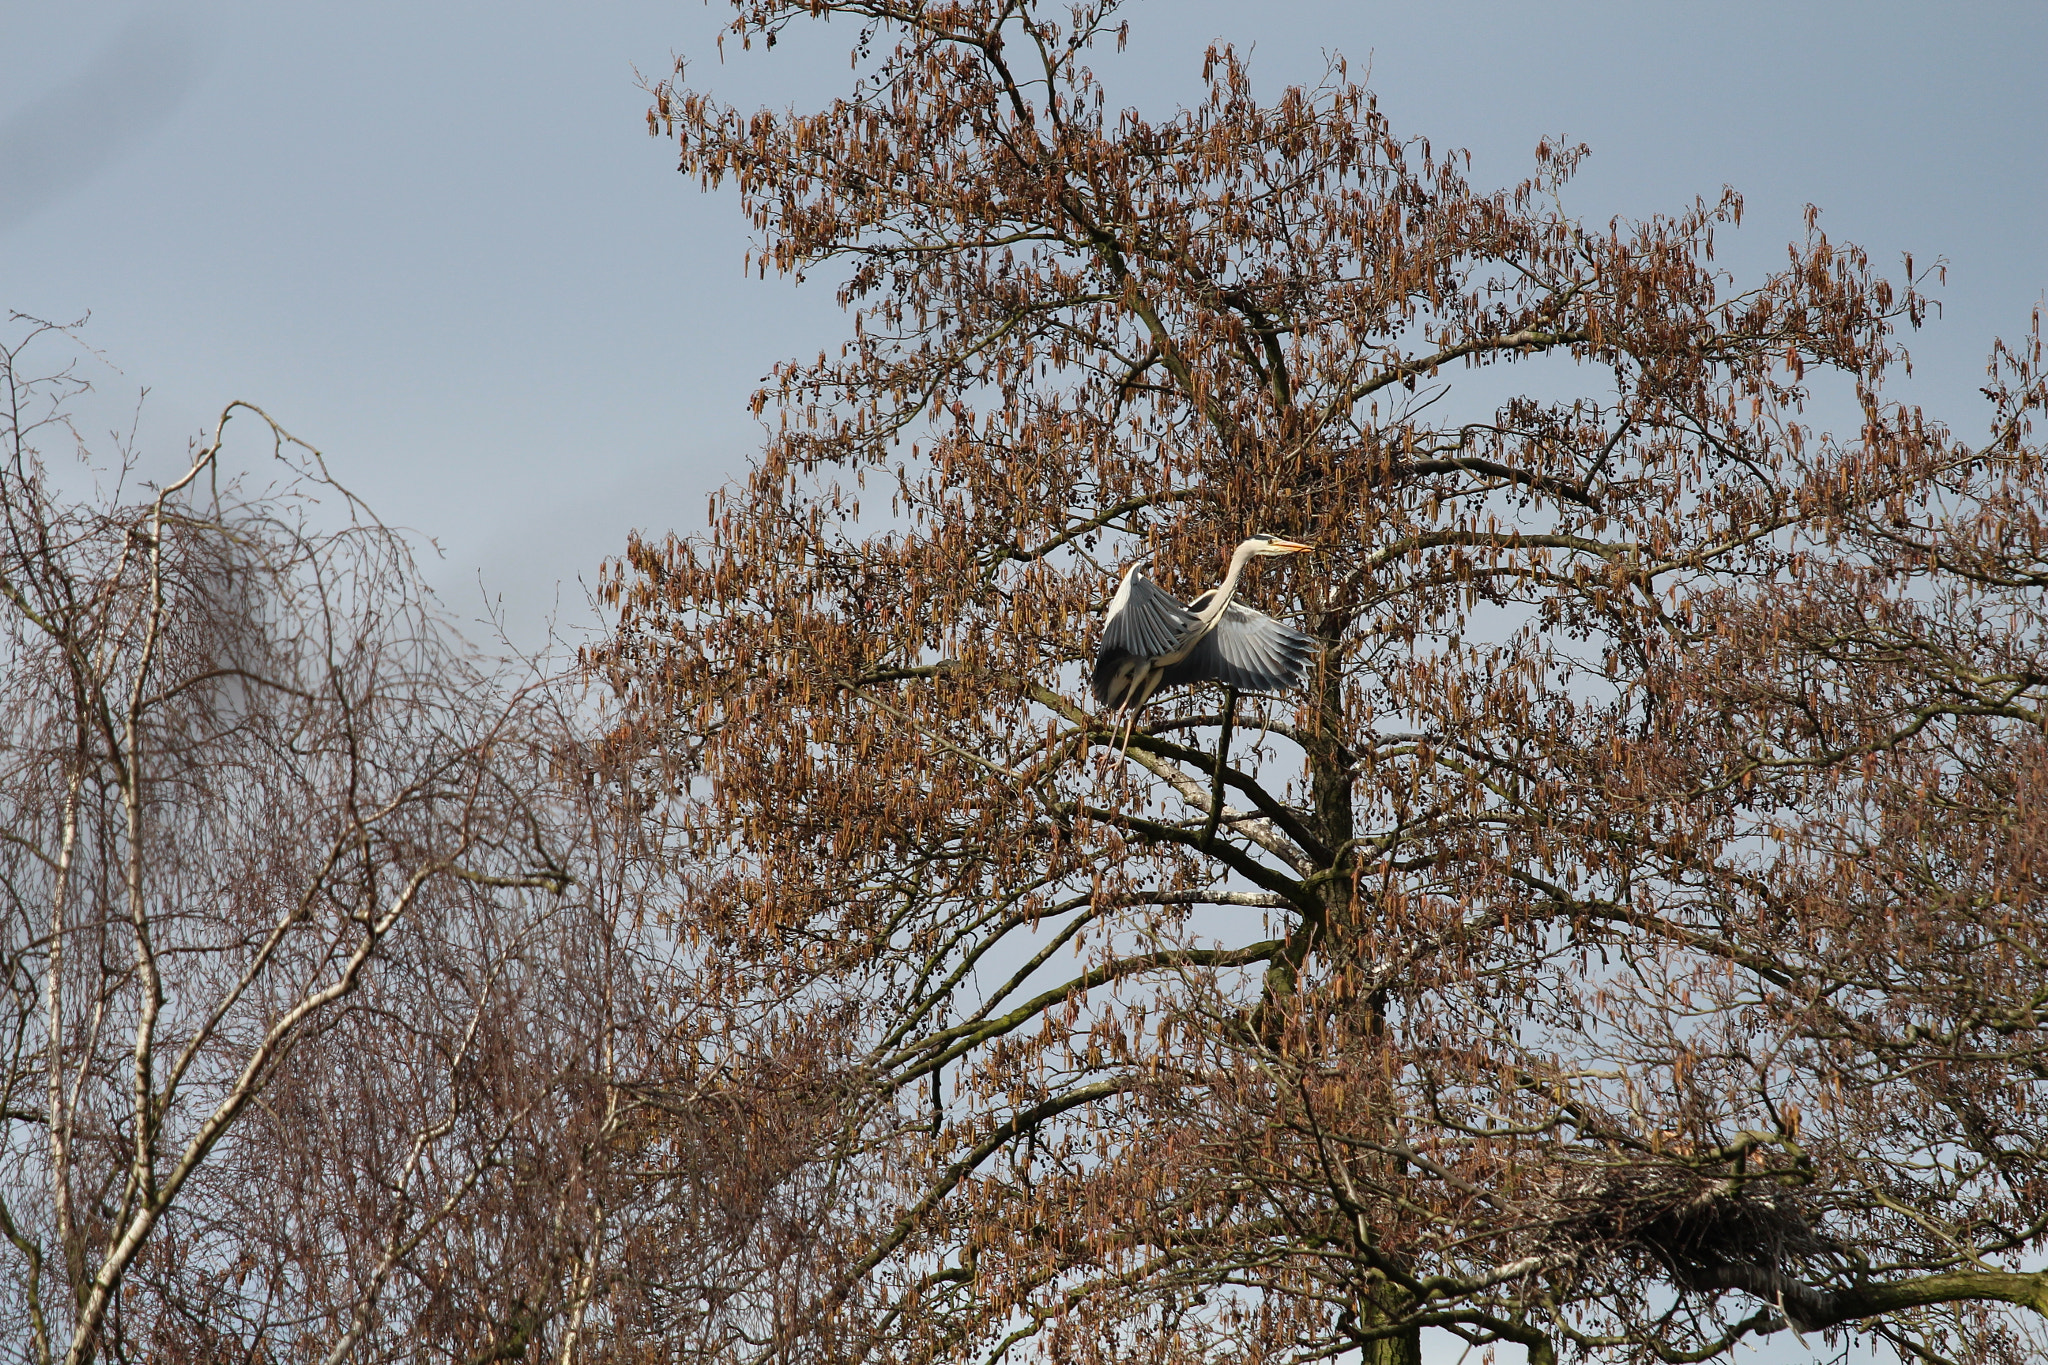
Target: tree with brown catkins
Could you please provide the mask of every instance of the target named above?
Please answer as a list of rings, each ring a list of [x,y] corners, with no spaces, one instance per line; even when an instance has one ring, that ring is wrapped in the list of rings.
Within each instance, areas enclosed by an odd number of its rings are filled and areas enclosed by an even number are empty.
[[[616,628],[586,659],[623,706],[610,755],[690,884],[675,913],[705,954],[701,1009],[755,1012],[751,1062],[785,1054],[800,1074],[746,1275],[705,1291],[689,1349],[725,1360],[1417,1361],[1425,1329],[1555,1357],[1709,1361],[1760,1335],[1865,1333],[1912,1359],[2021,1360],[2047,1306],[2048,865],[2044,461],[2029,424],[2045,398],[2038,334],[1994,357],[1989,436],[1970,442],[1885,395],[1926,299],[1810,224],[1780,271],[1739,281],[1713,264],[1714,237],[1741,219],[1735,193],[1664,216],[1589,226],[1557,206],[1582,149],[1545,143],[1528,181],[1494,192],[1388,122],[1338,61],[1320,85],[1260,95],[1235,51],[1210,52],[1200,102],[1157,118],[1113,105],[1093,69],[1129,36],[1115,4],[740,0],[731,31],[748,46],[824,16],[857,29],[852,89],[787,113],[730,109],[678,77],[654,87],[649,120],[705,187],[736,186],[764,269],[834,278],[853,325],[841,344],[777,369],[755,400],[772,427],[758,464],[698,535],[634,541],[605,579]],[[1097,618],[1132,558],[1185,600],[1255,531],[1315,542],[1318,553],[1266,566],[1240,592],[1318,642],[1308,689],[1266,699],[1187,688],[1152,703],[1121,753],[1086,699]]]

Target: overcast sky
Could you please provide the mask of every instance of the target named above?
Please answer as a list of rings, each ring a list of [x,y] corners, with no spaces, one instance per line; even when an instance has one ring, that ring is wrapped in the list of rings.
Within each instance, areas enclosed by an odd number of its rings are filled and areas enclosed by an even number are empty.
[[[695,529],[709,490],[738,472],[760,439],[744,398],[777,358],[830,345],[843,331],[827,291],[742,276],[747,234],[730,196],[704,196],[675,172],[672,145],[646,136],[637,71],[656,78],[684,53],[696,82],[746,104],[788,104],[843,80],[844,33],[719,60],[712,39],[724,10],[651,3],[50,4],[0,0],[0,305],[53,319],[93,314],[88,338],[108,359],[98,384],[115,408],[151,389],[143,427],[159,477],[228,398],[253,399],[327,453],[336,472],[385,516],[439,542],[433,577],[452,606],[472,619],[492,592],[526,641],[559,595],[568,626],[588,620],[584,586],[629,530]],[[1862,242],[1879,262],[1949,260],[1945,317],[1919,340],[1916,393],[1965,432],[1981,424],[1973,396],[1992,334],[2017,334],[2048,285],[2047,5],[1211,4],[1134,4],[1130,53],[1097,60],[1116,96],[1155,111],[1192,96],[1209,40],[1249,47],[1261,90],[1318,76],[1329,51],[1366,70],[1398,129],[1473,150],[1476,184],[1513,182],[1543,134],[1589,142],[1594,154],[1567,202],[1589,220],[1672,210],[1731,184],[1747,196],[1746,227],[1721,259],[1755,269],[1780,260],[1810,200],[1834,237]]]

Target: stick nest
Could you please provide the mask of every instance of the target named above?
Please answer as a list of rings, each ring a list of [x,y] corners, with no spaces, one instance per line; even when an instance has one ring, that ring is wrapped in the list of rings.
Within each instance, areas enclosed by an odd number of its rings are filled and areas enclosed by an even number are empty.
[[[1545,1240],[1556,1250],[1581,1260],[1642,1258],[1661,1266],[1681,1285],[1704,1287],[1726,1284],[1725,1268],[1742,1267],[1778,1273],[1784,1265],[1824,1253],[1830,1245],[1806,1216],[1793,1192],[1765,1178],[1742,1178],[1672,1162],[1658,1165],[1626,1164],[1577,1165],[1565,1168],[1539,1202],[1538,1217],[1546,1227]]]

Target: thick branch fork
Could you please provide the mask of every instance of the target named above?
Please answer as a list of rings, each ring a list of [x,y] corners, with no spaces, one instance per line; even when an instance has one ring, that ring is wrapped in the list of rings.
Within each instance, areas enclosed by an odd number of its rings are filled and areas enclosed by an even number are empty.
[[[1725,1266],[1701,1278],[1700,1288],[1738,1289],[1781,1308],[1789,1325],[1800,1332],[1815,1331],[1920,1307],[1970,1302],[2001,1302],[2023,1307],[2048,1319],[2048,1272],[1959,1271],[1830,1291],[1786,1283],[1763,1266]]]

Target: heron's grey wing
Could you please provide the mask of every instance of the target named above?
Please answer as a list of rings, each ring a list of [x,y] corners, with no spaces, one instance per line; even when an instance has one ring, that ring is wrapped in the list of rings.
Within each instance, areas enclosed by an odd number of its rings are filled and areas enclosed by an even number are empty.
[[[1142,573],[1134,570],[1127,576],[1105,620],[1098,658],[1113,651],[1148,659],[1170,653],[1197,621],[1185,606]]]
[[[1232,603],[1217,623],[1184,660],[1167,669],[1162,685],[1214,681],[1245,691],[1280,692],[1302,685],[1315,649],[1312,638],[1255,609]]]
[[[1194,615],[1135,568],[1125,575],[1105,617],[1103,632],[1092,676],[1092,691],[1100,705],[1122,707],[1142,703],[1158,685],[1159,674],[1151,661],[1174,650],[1196,624]]]

